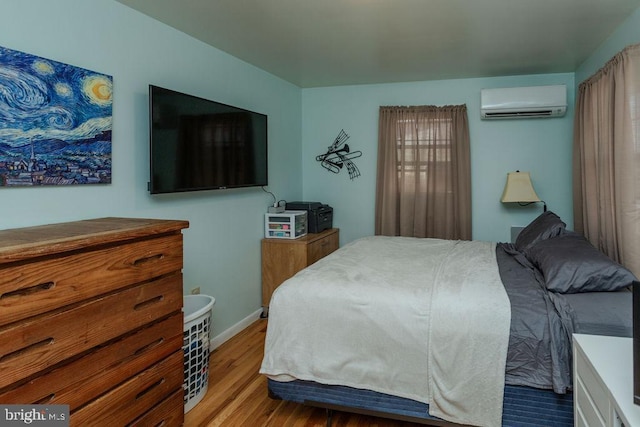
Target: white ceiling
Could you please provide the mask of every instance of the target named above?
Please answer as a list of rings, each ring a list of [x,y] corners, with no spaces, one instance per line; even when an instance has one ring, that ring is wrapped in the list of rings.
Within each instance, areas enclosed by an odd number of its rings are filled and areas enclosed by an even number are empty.
[[[116,0],[264,70],[301,87],[308,87],[532,74],[572,72],[640,5],[640,0]]]

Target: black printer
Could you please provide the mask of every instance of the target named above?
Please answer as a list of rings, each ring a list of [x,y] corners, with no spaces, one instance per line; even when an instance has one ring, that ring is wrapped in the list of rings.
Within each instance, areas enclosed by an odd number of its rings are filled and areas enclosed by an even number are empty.
[[[308,227],[308,233],[317,233],[332,228],[333,216],[333,208],[325,204],[318,202],[312,202],[297,201],[293,202],[287,202],[285,209],[288,210],[300,210],[307,211]]]

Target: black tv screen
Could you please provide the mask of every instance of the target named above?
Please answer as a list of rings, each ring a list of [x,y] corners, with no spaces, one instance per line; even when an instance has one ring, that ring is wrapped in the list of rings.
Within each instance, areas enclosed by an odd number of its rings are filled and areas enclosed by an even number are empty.
[[[151,85],[149,89],[150,127],[150,177],[149,190],[152,194],[246,187],[267,185],[267,116],[262,114]]]

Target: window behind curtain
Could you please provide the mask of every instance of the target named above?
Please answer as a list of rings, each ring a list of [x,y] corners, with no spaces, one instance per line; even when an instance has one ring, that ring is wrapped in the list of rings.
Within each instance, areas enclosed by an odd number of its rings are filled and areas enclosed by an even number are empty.
[[[376,207],[376,234],[397,236],[428,237],[451,239],[471,239],[471,212],[469,134],[466,106],[454,106],[380,107]]]
[[[610,257],[631,270],[635,275],[640,276],[640,44],[635,44],[627,47],[617,54],[592,76],[579,85],[574,123],[573,191],[574,213],[574,229],[582,234],[595,246]]]

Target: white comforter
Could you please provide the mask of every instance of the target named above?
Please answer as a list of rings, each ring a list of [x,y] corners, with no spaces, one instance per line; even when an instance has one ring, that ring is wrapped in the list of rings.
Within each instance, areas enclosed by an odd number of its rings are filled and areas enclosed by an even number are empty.
[[[312,265],[281,285],[273,295],[270,305],[264,358],[260,372],[278,380],[299,379],[372,390],[412,399],[429,404],[431,415],[462,424],[497,426],[501,424],[503,390],[510,319],[510,304],[499,275],[494,243],[376,236],[357,240]]]

